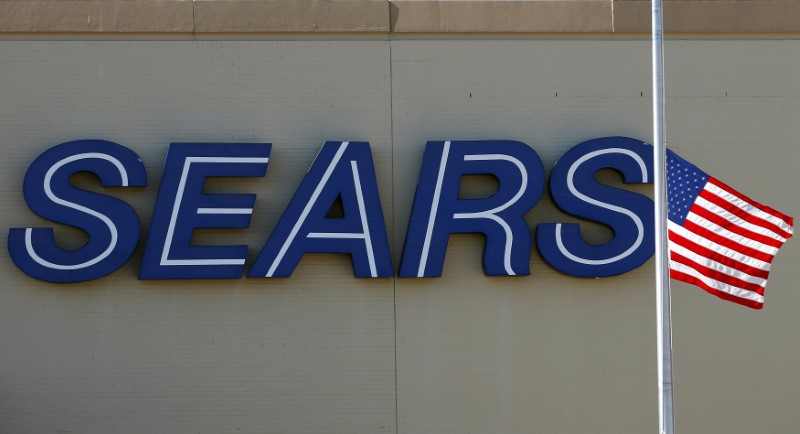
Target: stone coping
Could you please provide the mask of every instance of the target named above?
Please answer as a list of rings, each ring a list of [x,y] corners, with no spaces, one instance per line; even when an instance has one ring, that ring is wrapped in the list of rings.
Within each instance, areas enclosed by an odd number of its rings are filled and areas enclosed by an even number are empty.
[[[190,33],[194,34],[253,33],[491,33],[648,33],[650,29],[650,2],[639,0],[475,0],[468,1],[386,0],[23,0],[0,0],[0,33]],[[800,33],[800,0],[664,0],[665,31],[670,33]]]

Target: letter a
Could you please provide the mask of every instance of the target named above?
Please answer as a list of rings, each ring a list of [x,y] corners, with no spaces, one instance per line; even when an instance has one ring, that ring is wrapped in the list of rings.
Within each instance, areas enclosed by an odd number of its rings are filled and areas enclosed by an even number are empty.
[[[247,277],[289,277],[305,253],[346,253],[352,256],[355,277],[392,277],[393,271],[369,143],[365,142],[326,142],[249,272]],[[344,218],[326,217],[339,196],[342,200]]]

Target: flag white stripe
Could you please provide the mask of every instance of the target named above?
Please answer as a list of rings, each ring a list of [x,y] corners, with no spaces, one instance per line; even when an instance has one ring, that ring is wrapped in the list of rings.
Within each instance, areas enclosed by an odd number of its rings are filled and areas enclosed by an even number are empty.
[[[709,249],[719,254],[730,258],[747,265],[764,270],[769,271],[771,264],[744,254],[735,250],[728,248],[688,230],[681,226],[669,220],[668,225],[669,231],[673,232],[693,242]]]
[[[746,282],[755,284],[764,287],[768,283],[766,279],[753,276],[746,273],[738,269],[727,266],[707,257],[695,253],[685,248],[674,243],[670,242],[670,251],[685,257],[690,260],[705,268],[711,269]]]
[[[716,185],[711,182],[707,182],[704,189],[715,195],[736,206],[746,212],[752,215],[768,221],[777,226],[784,231],[793,234],[793,227],[781,217],[774,215],[762,210],[749,202],[742,199],[735,194]]]
[[[766,227],[754,224],[746,221],[702,197],[697,197],[695,204],[728,221],[732,224],[773,239],[778,241],[785,242],[786,238],[783,237]]]
[[[670,267],[675,270],[692,276],[714,289],[741,298],[758,302],[764,304],[764,297],[756,292],[732,286],[729,284],[712,279],[702,274],[693,268],[676,262],[671,262]]]
[[[700,216],[690,212],[687,216],[686,220],[688,220],[703,227],[719,236],[736,242],[743,245],[774,256],[778,252],[779,248],[766,245],[760,242],[732,232]]]
[[[788,239],[782,235],[778,227],[770,223],[759,224],[745,220],[722,207],[702,197],[697,197],[695,204],[715,214],[734,225],[773,239],[784,242]]]

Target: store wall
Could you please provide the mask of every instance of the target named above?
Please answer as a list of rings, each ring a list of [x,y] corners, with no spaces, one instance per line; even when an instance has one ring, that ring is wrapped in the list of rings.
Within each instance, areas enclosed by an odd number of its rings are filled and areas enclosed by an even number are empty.
[[[455,139],[506,139],[523,141],[539,152],[548,173],[562,152],[587,139],[618,134],[648,141],[651,135],[649,42],[638,37],[455,37],[218,41],[0,41],[0,191],[4,200],[0,227],[54,226],[28,210],[20,189],[27,166],[44,150],[63,142],[87,137],[113,141],[135,150],[146,164],[149,182],[147,188],[111,192],[134,205],[142,222],[143,238],[131,261],[112,275],[89,283],[62,285],[39,282],[19,272],[5,252],[0,255],[0,432],[165,433],[644,433],[656,429],[655,307],[652,262],[620,277],[586,280],[563,275],[544,264],[534,248],[531,277],[485,277],[480,266],[483,238],[471,235],[452,236],[441,279],[355,279],[347,256],[309,254],[289,279],[247,279],[224,281],[138,281],[137,276],[167,146],[172,142],[272,142],[268,174],[262,179],[212,181],[210,191],[258,193],[253,219],[249,229],[200,231],[197,243],[248,244],[251,264],[325,140],[365,140],[371,144],[394,263],[399,263],[425,141]],[[683,38],[667,43],[667,140],[685,158],[756,199],[791,215],[798,215],[800,200],[791,190],[798,181],[800,86],[793,72],[800,68],[800,42],[793,40]],[[676,282],[673,289],[676,424],[681,431],[701,433],[784,433],[796,431],[800,357],[796,335],[800,251],[791,239],[775,261],[764,312],[751,311]],[[546,194],[527,217],[532,229],[541,222],[576,221],[557,210]],[[76,248],[85,240],[79,231],[55,225],[58,240]],[[600,244],[612,236],[606,228],[586,222],[586,238]],[[478,195],[492,192],[481,180],[469,180],[464,194]],[[92,176],[78,176],[75,183],[100,191]],[[603,181],[621,185],[614,173],[604,173]]]

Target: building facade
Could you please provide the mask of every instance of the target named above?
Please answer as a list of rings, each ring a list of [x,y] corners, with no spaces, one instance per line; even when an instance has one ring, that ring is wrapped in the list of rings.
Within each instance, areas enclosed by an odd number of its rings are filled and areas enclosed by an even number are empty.
[[[510,140],[528,144],[541,158],[547,180],[560,155],[583,141],[612,135],[652,141],[649,1],[413,1],[358,0],[172,1],[11,0],[0,2],[0,133],[3,229],[52,226],[59,247],[78,250],[87,242],[86,232],[38,217],[27,205],[22,191],[26,172],[37,157],[57,144],[84,139],[107,140],[128,148],[140,156],[147,174],[147,187],[102,188],[93,174],[74,174],[73,185],[129,202],[141,222],[141,238],[129,262],[106,277],[79,283],[51,284],[27,276],[11,261],[6,235],[0,259],[0,433],[156,433],[644,433],[657,431],[654,262],[614,277],[587,279],[564,275],[545,263],[533,241],[529,276],[488,277],[481,268],[485,238],[475,234],[451,235],[440,278],[356,278],[348,254],[308,254],[288,278],[138,279],[170,143],[272,143],[265,177],[210,179],[203,188],[209,193],[256,193],[252,219],[246,229],[194,230],[193,245],[247,245],[247,267],[252,265],[326,141],[369,142],[393,268],[399,269],[427,141]],[[744,193],[789,215],[798,215],[800,111],[800,1],[665,1],[666,131],[669,148]],[[775,260],[763,312],[723,301],[684,283],[672,283],[676,429],[686,433],[792,433],[800,428],[800,352],[798,348],[800,248],[790,240]],[[615,236],[607,226],[572,217],[557,208],[545,184],[543,196],[525,217],[532,235],[544,223],[580,223],[584,239],[599,246]],[[467,175],[461,185],[462,198],[486,198],[498,188],[496,179]],[[599,181],[650,196],[650,185],[627,185],[614,171],[602,171]]]

